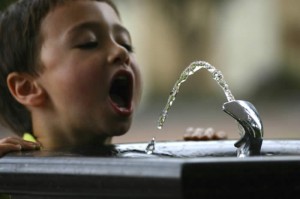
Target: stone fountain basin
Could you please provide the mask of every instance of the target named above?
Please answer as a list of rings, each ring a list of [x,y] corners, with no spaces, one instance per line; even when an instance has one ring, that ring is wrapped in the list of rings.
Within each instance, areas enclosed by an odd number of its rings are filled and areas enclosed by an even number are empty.
[[[157,142],[155,152],[151,155],[146,155],[143,151],[148,143],[117,144],[114,150],[120,152],[111,157],[85,156],[70,153],[28,152],[10,154],[0,159],[0,193],[10,194],[15,198],[133,198],[173,198],[255,198],[299,198],[300,192],[300,140],[264,140],[262,148],[262,156],[237,158],[234,146],[235,140],[219,141],[183,142],[181,141]]]
[[[234,146],[235,140],[225,140],[223,141],[175,141],[157,142],[155,150],[153,154],[149,155],[145,153],[145,149],[148,143],[136,143],[124,144],[116,145],[116,148],[121,152],[119,156],[122,157],[137,157],[154,158],[152,157],[166,158],[170,157],[177,158],[186,158],[209,157],[236,157],[237,155],[236,149]],[[262,146],[261,152],[261,156],[277,156],[300,155],[300,140],[264,140]]]

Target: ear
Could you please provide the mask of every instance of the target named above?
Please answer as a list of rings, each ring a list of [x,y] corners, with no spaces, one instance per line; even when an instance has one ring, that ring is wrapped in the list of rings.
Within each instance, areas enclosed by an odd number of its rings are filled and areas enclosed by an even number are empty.
[[[22,73],[13,72],[8,75],[7,80],[7,84],[10,91],[10,92],[17,101],[27,107],[38,106],[42,105],[45,101],[46,97],[46,93],[44,89],[37,83],[34,77],[28,74]]]

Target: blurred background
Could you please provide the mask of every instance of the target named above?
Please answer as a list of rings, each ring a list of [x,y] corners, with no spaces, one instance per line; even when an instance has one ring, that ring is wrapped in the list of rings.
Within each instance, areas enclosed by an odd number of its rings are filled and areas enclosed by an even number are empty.
[[[142,74],[144,80],[142,102],[136,114],[131,130],[125,135],[114,139],[116,143],[149,141],[153,136],[158,140],[182,140],[187,127],[212,127],[217,131],[222,130],[227,133],[230,140],[239,138],[237,123],[232,118],[222,111],[222,106],[226,99],[222,90],[207,71],[201,70],[191,76],[182,86],[176,100],[171,108],[165,124],[161,131],[156,128],[159,116],[167,101],[170,91],[183,70],[193,61],[201,60],[206,61],[222,71],[232,93],[236,99],[249,101],[254,104],[261,116],[264,126],[264,137],[269,139],[285,138],[289,139],[300,138],[300,1],[295,0],[171,0],[114,0],[120,11],[123,23],[131,33],[136,56],[141,68]],[[9,130],[0,127],[0,138],[10,134]],[[0,7],[5,7],[10,0],[1,0]]]

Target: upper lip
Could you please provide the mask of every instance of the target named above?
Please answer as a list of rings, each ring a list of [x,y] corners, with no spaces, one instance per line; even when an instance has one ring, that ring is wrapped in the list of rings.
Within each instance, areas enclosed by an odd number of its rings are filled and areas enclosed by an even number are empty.
[[[126,70],[123,70],[119,71],[114,75],[110,84],[109,93],[110,98],[115,105],[120,108],[131,109],[132,104],[133,92],[133,77],[132,73]]]

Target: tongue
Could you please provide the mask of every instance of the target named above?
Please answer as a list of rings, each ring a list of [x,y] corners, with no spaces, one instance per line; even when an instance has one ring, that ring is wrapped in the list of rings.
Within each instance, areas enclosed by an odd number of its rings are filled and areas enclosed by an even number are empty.
[[[118,105],[120,107],[125,107],[126,106],[125,102],[120,96],[116,95],[111,95],[111,97],[112,101]]]

